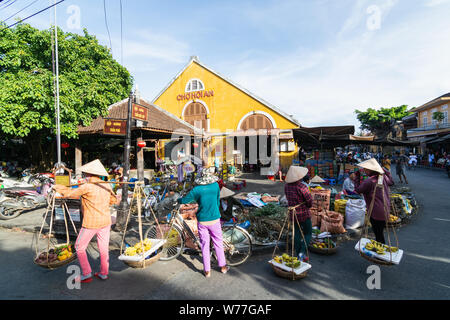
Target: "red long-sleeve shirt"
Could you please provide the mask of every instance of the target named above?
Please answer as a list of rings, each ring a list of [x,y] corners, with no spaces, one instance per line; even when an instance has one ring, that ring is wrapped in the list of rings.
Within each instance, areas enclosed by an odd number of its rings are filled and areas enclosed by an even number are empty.
[[[312,216],[311,215],[309,209],[312,207],[313,201],[312,197],[307,186],[300,181],[292,183],[287,183],[285,186],[285,192],[288,203],[290,207],[298,205],[303,202],[299,207],[296,208],[296,213],[298,222],[303,222]]]
[[[383,183],[384,195],[386,202],[386,208],[385,210],[383,199],[383,193],[381,189],[378,189],[375,194],[375,199],[373,209],[371,216],[374,220],[385,221],[389,218],[390,210],[390,195],[389,186],[392,186],[394,183],[392,179],[391,175],[388,170],[382,169],[386,172],[383,177]],[[359,179],[356,179],[355,186],[355,192],[363,195],[367,206],[368,211],[372,202],[374,189],[377,183],[378,177],[377,175],[368,178],[361,183],[360,183]]]

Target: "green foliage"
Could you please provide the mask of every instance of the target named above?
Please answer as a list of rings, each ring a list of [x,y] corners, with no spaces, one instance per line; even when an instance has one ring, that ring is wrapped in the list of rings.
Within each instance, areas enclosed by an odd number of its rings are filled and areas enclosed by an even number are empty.
[[[389,133],[396,121],[400,120],[404,117],[409,115],[413,113],[407,111],[408,105],[400,105],[402,106],[387,108],[382,108],[377,110],[370,108],[365,111],[355,110],[357,117],[361,124],[360,128],[363,130],[367,130],[379,136],[387,135]]]
[[[54,31],[36,29],[27,24],[19,24],[14,28],[0,31],[0,135],[7,137],[29,137],[37,133],[42,137],[50,135],[56,126],[54,92],[54,79],[52,71],[52,46],[51,35]],[[71,33],[66,33],[58,29],[60,108],[61,135],[70,138],[77,138],[77,125],[89,125],[92,120],[107,113],[107,107],[111,104],[127,97],[132,87],[132,78],[127,70],[114,60],[107,48],[99,44],[97,39],[85,30],[83,36]],[[5,25],[0,25],[0,29]]]
[[[443,121],[445,117],[443,112],[437,111],[438,112],[434,112],[432,116],[433,120],[435,120],[439,122],[439,123]]]

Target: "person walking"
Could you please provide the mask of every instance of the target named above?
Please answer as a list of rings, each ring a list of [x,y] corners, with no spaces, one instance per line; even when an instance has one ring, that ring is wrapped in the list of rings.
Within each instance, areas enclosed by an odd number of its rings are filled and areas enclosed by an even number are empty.
[[[306,250],[312,238],[312,229],[311,214],[309,210],[312,206],[313,202],[312,197],[307,185],[302,181],[305,177],[309,178],[308,173],[308,168],[296,166],[291,166],[287,173],[285,181],[285,193],[289,208],[290,207],[296,207],[295,209],[296,219],[294,219],[294,229],[295,233],[294,240],[294,245],[295,253],[301,261],[307,262],[308,258],[306,255]],[[303,241],[299,227],[299,224],[304,236],[305,240]],[[293,219],[292,215],[289,219]]]
[[[196,214],[198,222],[198,232],[200,240],[205,278],[211,276],[210,253],[210,240],[212,240],[219,265],[222,273],[226,273],[229,269],[226,263],[223,245],[223,241],[219,207],[220,205],[220,190],[217,177],[204,170],[203,175],[195,179],[196,186],[184,197],[177,200],[182,204],[188,204],[194,202],[198,203],[198,210]]]
[[[92,281],[92,271],[87,257],[86,250],[92,238],[96,235],[98,246],[100,253],[100,260],[101,264],[100,271],[94,274],[97,278],[104,280],[108,279],[109,269],[109,249],[110,231],[112,223],[109,206],[117,203],[117,198],[109,185],[105,183],[99,184],[103,181],[99,178],[103,176],[108,176],[108,173],[100,161],[97,159],[80,167],[80,171],[86,176],[87,183],[80,185],[78,188],[72,189],[65,186],[56,184],[53,187],[56,192],[67,198],[77,198],[81,197],[81,202],[83,215],[82,226],[75,244],[76,253],[82,270],[82,274],[79,280],[83,283],[87,283]]]
[[[378,242],[385,244],[384,231],[387,219],[389,219],[390,211],[390,192],[389,187],[394,184],[390,172],[382,168],[376,160],[372,158],[357,165],[365,170],[363,171],[368,175],[367,179],[360,183],[360,172],[356,172],[355,191],[359,194],[363,195],[365,201],[368,206],[368,211],[373,206],[370,215],[370,222],[377,241]],[[382,179],[382,189],[374,190],[379,182],[379,179]]]
[[[404,172],[405,165],[406,163],[405,158],[407,158],[403,155],[400,155],[400,152],[397,151],[396,154],[395,162],[396,168],[396,173],[400,181],[400,183],[403,183],[403,180],[404,180],[407,185],[408,183],[406,176]]]

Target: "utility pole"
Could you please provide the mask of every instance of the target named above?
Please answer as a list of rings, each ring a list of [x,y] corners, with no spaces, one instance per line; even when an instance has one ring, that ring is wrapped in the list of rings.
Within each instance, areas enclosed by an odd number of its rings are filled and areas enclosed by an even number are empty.
[[[55,33],[55,60],[56,94],[56,115],[57,147],[57,164],[60,165],[61,163],[61,149],[60,126],[60,119],[59,96],[59,80],[58,57],[58,42],[57,29],[56,4],[56,0],[54,0],[55,6],[54,5]]]
[[[132,112],[132,104],[134,97],[133,93],[131,90],[128,102],[127,125],[127,129],[125,141],[124,146],[124,159],[123,178],[123,182],[128,182],[129,178],[130,164],[129,158],[130,160],[131,136],[131,130],[132,122],[131,124]],[[128,195],[128,184],[122,184],[122,196],[121,201],[117,210],[116,229],[118,231],[124,231],[126,220],[127,215],[129,208],[128,201],[127,203]]]

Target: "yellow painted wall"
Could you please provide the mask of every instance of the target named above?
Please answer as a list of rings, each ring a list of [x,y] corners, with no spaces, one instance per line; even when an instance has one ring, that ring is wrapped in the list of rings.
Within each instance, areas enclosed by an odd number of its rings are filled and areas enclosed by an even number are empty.
[[[154,103],[173,114],[183,119],[182,114],[184,106],[193,100],[177,100],[177,96],[181,94],[185,94],[185,88],[188,81],[194,78],[201,80],[205,87],[205,91],[213,90],[215,94],[211,97],[204,97],[196,100],[201,100],[206,104],[209,110],[210,124],[210,132],[215,130],[222,132],[229,130],[235,131],[241,118],[251,111],[262,111],[270,114],[274,120],[278,129],[288,129],[297,128],[298,126],[240,90],[193,61],[185,70]]]
[[[418,127],[422,127],[425,125],[424,120],[425,117],[427,117],[427,124],[428,126],[432,125],[433,118],[432,120],[433,113],[435,108],[436,110],[434,111],[439,111],[443,112],[445,111],[449,112],[449,107],[450,103],[444,103],[444,101],[441,105],[433,107],[430,107],[426,109],[419,111],[418,114],[419,120]],[[445,110],[444,107],[447,106]]]

